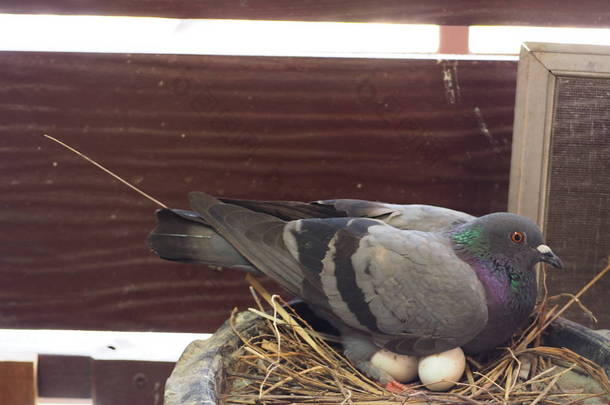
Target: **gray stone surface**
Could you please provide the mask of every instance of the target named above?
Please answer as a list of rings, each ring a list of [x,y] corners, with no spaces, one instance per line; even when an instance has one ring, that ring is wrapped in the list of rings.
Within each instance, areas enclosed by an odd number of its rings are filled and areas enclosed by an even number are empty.
[[[208,340],[197,340],[193,342],[186,348],[166,383],[165,394],[165,405],[209,405],[218,403],[218,394],[222,391],[225,378],[225,367],[230,359],[230,355],[241,345],[241,341],[231,328],[227,320]],[[242,312],[236,315],[235,324],[240,333],[244,333],[251,328],[255,328],[255,319],[260,318],[249,312]]]
[[[580,390],[584,393],[591,394],[604,393],[604,389],[594,380],[582,374],[573,371],[569,371],[558,379],[558,385],[565,391]],[[585,405],[606,405],[610,400],[610,396],[607,395],[602,397],[588,399],[582,402]]]

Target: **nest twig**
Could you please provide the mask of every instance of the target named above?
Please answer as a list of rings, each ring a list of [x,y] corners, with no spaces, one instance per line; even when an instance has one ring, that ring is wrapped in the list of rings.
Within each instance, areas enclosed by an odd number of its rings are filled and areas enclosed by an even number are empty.
[[[533,322],[514,338],[511,346],[500,351],[492,360],[482,364],[476,359],[469,358],[464,376],[450,392],[430,392],[420,385],[411,384],[406,391],[398,395],[389,392],[362,374],[303,320],[277,295],[270,295],[253,277],[248,277],[258,309],[249,309],[266,319],[257,336],[240,336],[243,346],[235,354],[227,371],[228,381],[227,393],[221,398],[225,405],[264,404],[275,405],[312,404],[369,405],[430,403],[443,404],[507,404],[516,403],[564,405],[581,403],[585,400],[610,394],[610,380],[600,366],[568,349],[541,346],[541,333],[570,306],[585,292],[610,269],[610,264],[562,307],[550,306],[546,295],[536,309]],[[574,370],[578,370],[597,382],[601,389],[596,393],[565,389],[561,380]],[[262,300],[270,306],[271,311],[265,311]]]

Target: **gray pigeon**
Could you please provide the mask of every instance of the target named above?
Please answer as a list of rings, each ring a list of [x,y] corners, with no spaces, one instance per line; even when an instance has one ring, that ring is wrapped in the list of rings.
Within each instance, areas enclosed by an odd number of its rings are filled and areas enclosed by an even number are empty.
[[[220,200],[201,192],[194,192],[189,195],[192,211],[163,209],[157,212],[158,225],[149,237],[149,245],[161,258],[237,268],[267,275],[293,294],[300,297],[341,332],[345,355],[362,371],[383,383],[391,381],[390,375],[369,363],[371,358],[381,347],[400,354],[423,356],[459,347],[470,353],[485,352],[506,343],[532,312],[536,296],[534,264],[543,261],[560,268],[561,261],[544,242],[539,228],[531,221],[515,214],[497,213],[476,217],[449,209],[424,205],[398,205],[358,200],[329,200],[312,203]]]

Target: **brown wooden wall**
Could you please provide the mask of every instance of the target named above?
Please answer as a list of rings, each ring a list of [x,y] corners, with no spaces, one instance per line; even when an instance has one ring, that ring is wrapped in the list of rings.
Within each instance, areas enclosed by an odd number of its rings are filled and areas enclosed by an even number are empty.
[[[364,198],[397,202],[432,203],[479,214],[506,209],[516,71],[515,62],[190,56],[30,53],[0,52],[0,225],[0,327],[66,328],[177,331],[213,331],[237,304],[244,309],[251,304],[241,273],[227,271],[220,273],[198,266],[161,261],[146,249],[145,238],[154,225],[154,205],[41,135],[46,133],[66,141],[172,207],[185,207],[187,191],[198,189],[224,196],[247,198],[309,200],[334,197]]]
[[[319,21],[418,23],[449,25],[517,25],[610,27],[610,5],[607,0],[558,1],[552,0],[383,0],[376,1],[358,0],[310,0],[306,1],[264,0],[251,1],[241,0],[218,1],[212,0],[56,0],[51,2],[43,0],[3,0],[0,6],[0,12],[13,13],[84,14],[103,15],[153,16],[188,18],[239,19]]]

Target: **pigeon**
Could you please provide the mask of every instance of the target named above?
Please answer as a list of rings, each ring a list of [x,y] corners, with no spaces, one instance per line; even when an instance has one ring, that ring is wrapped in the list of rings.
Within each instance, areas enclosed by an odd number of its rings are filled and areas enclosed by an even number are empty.
[[[446,208],[427,205],[402,205],[349,199],[325,200],[309,203],[218,199],[202,192],[191,192],[189,196],[191,210],[163,209],[157,211],[157,226],[148,237],[149,247],[162,258],[239,269],[268,276],[292,294],[301,298],[320,316],[339,330],[346,357],[365,374],[385,384],[394,381],[390,374],[370,361],[382,349],[402,355],[425,356],[460,347],[468,354],[487,352],[507,342],[516,330],[524,324],[534,308],[536,297],[535,265],[542,261],[560,269],[562,262],[545,243],[537,225],[525,217],[509,213],[494,213],[478,217]]]

